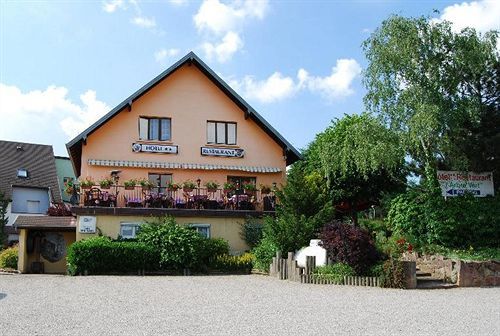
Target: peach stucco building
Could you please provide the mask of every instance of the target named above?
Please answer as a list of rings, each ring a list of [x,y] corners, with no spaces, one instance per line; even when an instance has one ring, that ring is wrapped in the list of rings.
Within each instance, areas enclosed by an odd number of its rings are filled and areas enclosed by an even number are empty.
[[[77,177],[95,181],[94,189],[81,191],[79,206],[73,207],[77,217],[77,240],[102,232],[111,236],[133,236],[137,225],[151,215],[172,214],[178,222],[197,227],[207,236],[227,238],[234,253],[247,249],[239,234],[240,224],[247,215],[260,217],[267,212],[272,212],[275,199],[267,189],[285,183],[286,166],[300,159],[298,151],[288,142],[249,105],[210,69],[198,56],[191,52],[129,97],[66,145]],[[127,191],[123,185],[133,179],[148,181],[152,184],[143,188],[138,185]],[[196,187],[193,191],[175,190],[174,184],[182,185],[186,181],[193,181]],[[102,188],[98,181],[112,177],[113,186]],[[206,190],[206,182],[216,182],[217,190]]]

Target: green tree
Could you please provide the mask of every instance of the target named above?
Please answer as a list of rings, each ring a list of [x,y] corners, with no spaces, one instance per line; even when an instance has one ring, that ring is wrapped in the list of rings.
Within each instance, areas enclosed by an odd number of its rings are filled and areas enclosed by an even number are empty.
[[[335,120],[324,132],[319,134],[309,148],[307,157],[309,168],[319,173],[326,178],[326,183],[331,200],[336,205],[344,204],[349,211],[353,223],[357,225],[357,212],[362,207],[378,203],[384,192],[389,192],[400,189],[405,184],[404,153],[397,134],[386,128],[380,120],[367,113],[359,115],[347,115],[340,119]]]
[[[401,135],[407,154],[411,157],[415,172],[427,179],[435,179],[435,169],[481,170],[493,171],[497,177],[500,170],[500,117],[498,88],[500,71],[499,54],[497,46],[498,32],[492,31],[482,35],[471,29],[465,29],[458,33],[454,33],[449,22],[431,22],[427,17],[411,18],[392,16],[381,25],[363,44],[368,62],[364,82],[368,91],[364,99],[367,109],[382,116],[387,125]]]

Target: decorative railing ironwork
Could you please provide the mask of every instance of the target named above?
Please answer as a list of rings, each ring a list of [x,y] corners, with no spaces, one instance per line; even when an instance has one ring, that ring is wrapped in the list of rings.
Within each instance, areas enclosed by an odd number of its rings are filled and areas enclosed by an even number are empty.
[[[108,188],[103,188],[96,186],[85,189],[81,189],[80,198],[80,206],[115,207],[138,207],[142,208],[191,209],[238,210],[275,211],[275,206],[276,198],[273,192],[267,193],[263,193],[259,190],[254,191],[238,190],[227,190],[217,189],[197,188],[192,190],[186,189],[171,190],[164,188],[153,188],[149,189],[138,186],[132,187],[127,187],[119,185],[115,185]]]

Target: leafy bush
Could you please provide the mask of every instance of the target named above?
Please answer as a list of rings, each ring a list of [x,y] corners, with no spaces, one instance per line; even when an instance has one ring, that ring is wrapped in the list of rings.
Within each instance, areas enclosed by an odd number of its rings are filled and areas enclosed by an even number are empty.
[[[352,267],[344,263],[335,263],[335,264],[317,267],[315,268],[313,273],[317,279],[323,279],[332,280],[336,282],[342,282],[345,276],[354,276],[357,274]]]
[[[212,238],[208,239],[203,239],[203,246],[200,250],[200,260],[201,264],[207,266],[211,264],[214,259],[218,256],[225,255],[229,254],[229,244],[226,239],[218,238]]]
[[[260,244],[253,249],[252,252],[255,258],[254,267],[259,270],[267,272],[269,271],[270,264],[272,263],[272,258],[275,256],[278,249],[277,245],[273,241],[267,237],[265,237],[261,240]]]
[[[364,274],[373,265],[378,261],[380,256],[369,233],[365,230],[359,227],[343,223],[339,221],[333,221],[325,225],[320,235],[321,245],[326,249],[328,257],[333,261],[337,263],[345,263],[349,265],[355,270],[357,274]]]
[[[81,274],[87,271],[91,274],[125,273],[136,272],[139,270],[156,270],[159,266],[159,255],[153,247],[139,242],[113,241],[107,237],[99,236],[75,242],[68,248],[67,257],[68,273],[72,275]]]
[[[222,271],[239,271],[250,272],[252,268],[253,264],[253,259],[254,259],[253,255],[249,253],[246,253],[240,256],[232,256],[227,254],[223,255],[218,255],[212,262],[210,266],[214,269]]]
[[[261,240],[263,235],[263,224],[257,221],[257,219],[251,217],[247,217],[244,222],[241,226],[241,237],[247,244],[251,249],[257,246]]]
[[[6,268],[17,269],[18,265],[18,249],[17,245],[12,247],[8,248],[0,252],[0,268]]]
[[[466,248],[470,246],[479,247],[500,247],[500,197],[494,197],[476,198],[471,195],[467,195],[445,199],[438,193],[422,193],[415,190],[411,190],[395,198],[391,204],[388,216],[389,225],[394,232],[409,236],[415,237],[420,245],[435,244],[447,247]]]
[[[72,216],[72,213],[68,205],[64,203],[54,203],[48,208],[47,212],[47,216]]]
[[[197,232],[187,227],[177,225],[173,217],[167,216],[154,221],[148,222],[141,225],[141,228],[137,236],[138,240],[155,249],[160,255],[160,264],[162,268],[172,268],[176,269],[193,268],[199,267],[201,263],[201,259],[203,255],[202,251],[205,244],[205,239]]]

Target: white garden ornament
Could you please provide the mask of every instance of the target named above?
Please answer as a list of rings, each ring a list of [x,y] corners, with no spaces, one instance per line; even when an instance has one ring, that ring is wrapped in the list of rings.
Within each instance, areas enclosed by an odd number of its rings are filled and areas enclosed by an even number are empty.
[[[301,249],[296,253],[295,258],[299,267],[305,267],[306,261],[306,256],[316,256],[316,266],[322,266],[326,265],[327,259],[327,253],[325,249],[318,244],[322,241],[318,239],[310,240],[310,245]]]

